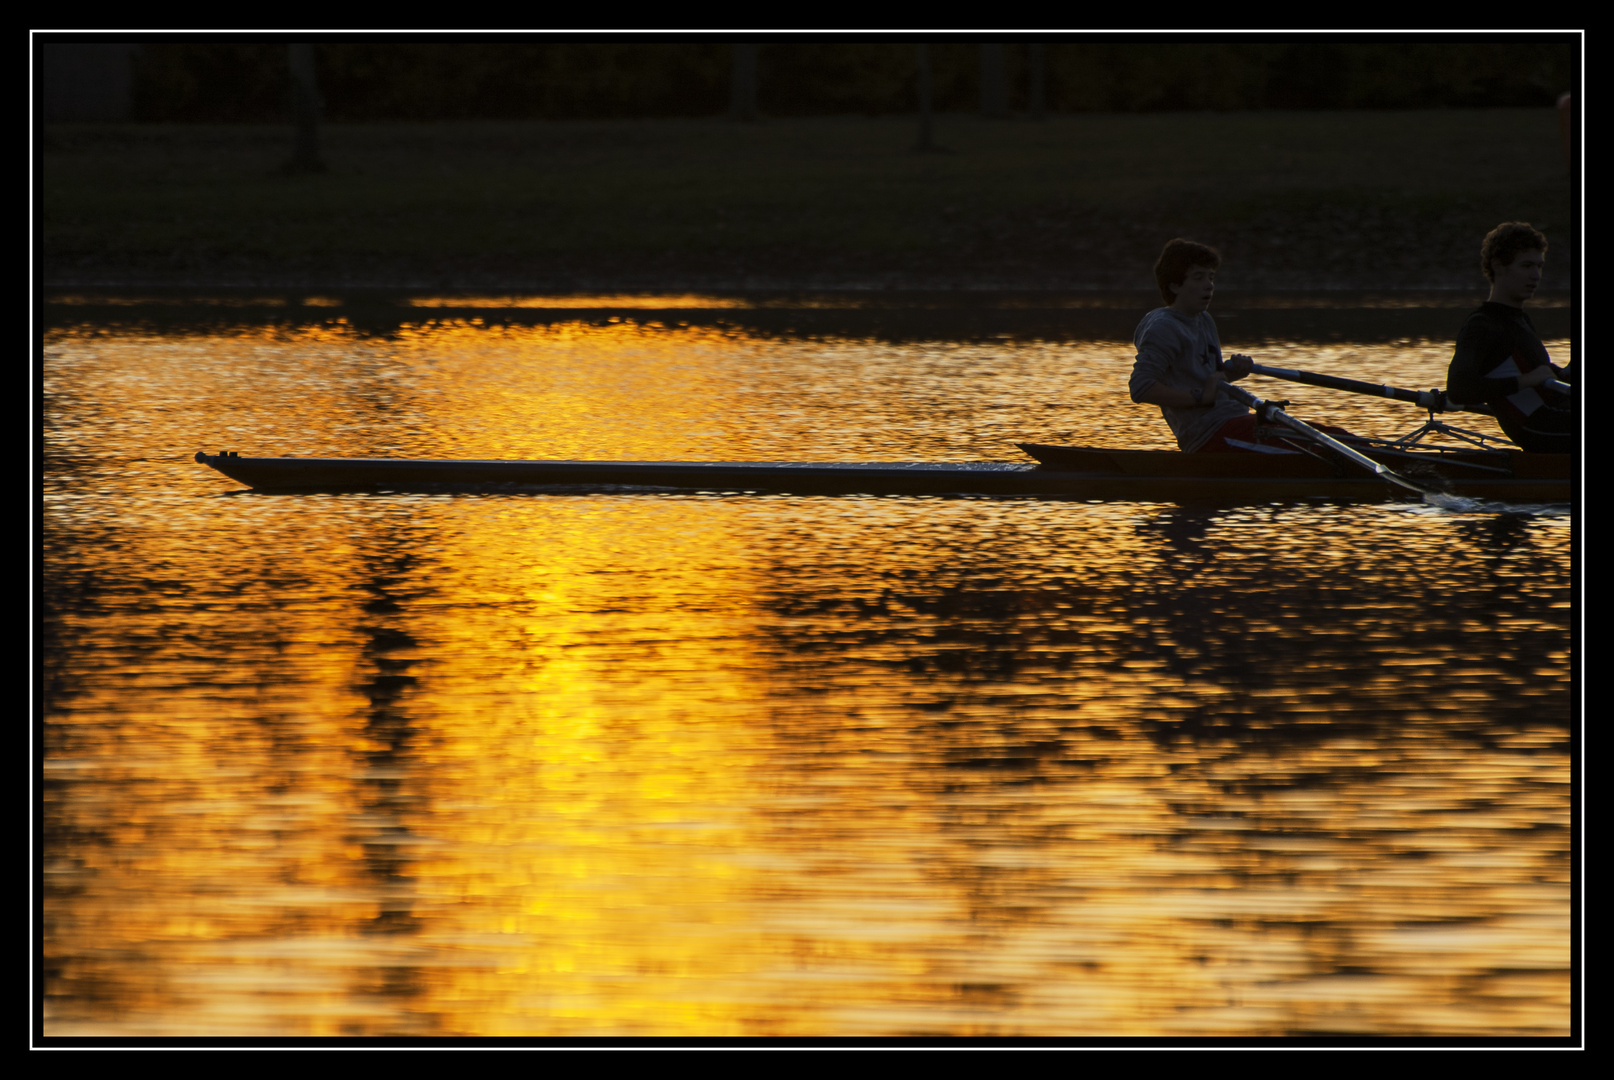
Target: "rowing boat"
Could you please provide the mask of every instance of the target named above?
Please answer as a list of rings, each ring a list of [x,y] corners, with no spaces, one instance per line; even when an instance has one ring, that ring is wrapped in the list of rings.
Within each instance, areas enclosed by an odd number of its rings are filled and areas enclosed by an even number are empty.
[[[1189,454],[1176,451],[1130,450],[1017,443],[1033,462],[907,462],[849,463],[538,460],[463,460],[249,457],[227,452],[197,454],[194,460],[258,491],[548,490],[581,492],[630,489],[711,492],[759,492],[828,495],[961,495],[1088,500],[1258,502],[1326,498],[1376,502],[1408,494],[1374,476],[1300,450],[1278,449],[1262,453]],[[1531,454],[1512,450],[1394,451],[1368,448],[1365,453],[1404,474],[1419,477],[1456,496],[1526,502],[1558,502],[1571,500],[1573,455]]]
[[[1241,444],[1248,453],[1192,453],[1016,443],[1034,462],[927,463],[923,462],[833,463],[659,461],[252,458],[226,451],[196,454],[195,460],[255,489],[269,491],[360,490],[622,490],[825,494],[1010,496],[1084,500],[1258,502],[1321,498],[1376,501],[1394,498],[1450,496],[1518,502],[1563,502],[1571,500],[1576,456],[1524,452],[1503,439],[1453,427],[1435,419],[1435,412],[1465,411],[1439,391],[1412,391],[1312,373],[1255,365],[1255,374],[1405,401],[1429,410],[1426,424],[1395,441],[1329,435],[1285,413],[1286,402],[1267,402],[1227,382],[1218,388],[1255,411],[1267,427],[1258,444]],[[1419,441],[1430,434],[1455,438],[1458,446],[1437,446]]]

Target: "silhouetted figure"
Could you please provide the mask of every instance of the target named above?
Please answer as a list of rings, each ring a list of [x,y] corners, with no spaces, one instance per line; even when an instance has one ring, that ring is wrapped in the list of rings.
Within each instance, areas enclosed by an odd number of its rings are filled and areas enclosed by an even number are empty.
[[[1135,332],[1136,359],[1128,388],[1133,402],[1157,404],[1182,451],[1198,453],[1255,452],[1263,437],[1262,420],[1244,404],[1219,392],[1219,384],[1236,382],[1253,372],[1253,358],[1236,353],[1224,361],[1217,329],[1209,311],[1221,257],[1215,249],[1180,237],[1167,242],[1153,270],[1164,305],[1146,314]],[[1313,425],[1315,429],[1337,438],[1355,438],[1349,430],[1329,425]]]
[[[1573,363],[1562,373],[1553,365],[1524,307],[1539,285],[1548,245],[1545,236],[1524,222],[1506,222],[1493,229],[1482,242],[1482,269],[1492,285],[1487,301],[1463,323],[1448,372],[1447,391],[1451,398],[1465,404],[1483,403],[1490,406],[1507,437],[1529,452],[1572,453],[1577,445],[1572,396],[1541,385],[1553,378],[1573,384]]]
[[[1225,363],[1215,324],[1208,312],[1221,259],[1214,248],[1177,237],[1166,245],[1153,270],[1164,306],[1147,313],[1134,334],[1137,354],[1128,389],[1133,403],[1158,405],[1182,451],[1224,450],[1226,433],[1245,441],[1255,433],[1238,426],[1253,416],[1245,405],[1217,392],[1217,383],[1240,380],[1251,372],[1252,359],[1238,354]]]

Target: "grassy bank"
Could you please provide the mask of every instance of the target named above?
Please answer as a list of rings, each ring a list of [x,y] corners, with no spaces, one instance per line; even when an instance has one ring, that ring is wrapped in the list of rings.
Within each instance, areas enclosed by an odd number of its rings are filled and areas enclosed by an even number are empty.
[[[292,150],[289,128],[237,126],[66,126],[50,129],[42,157],[43,269],[46,284],[340,286],[458,289],[899,287],[1140,288],[1163,241],[1186,234],[1221,247],[1227,259],[1222,282],[1229,288],[1479,288],[1478,240],[1500,220],[1531,220],[1551,237],[1548,289],[1570,285],[1570,184],[1551,110],[1085,115],[1036,122],[940,117],[935,131],[946,153],[915,154],[912,117],[811,119],[739,124],[715,120],[328,126],[321,132],[328,173],[292,176],[277,171]]]

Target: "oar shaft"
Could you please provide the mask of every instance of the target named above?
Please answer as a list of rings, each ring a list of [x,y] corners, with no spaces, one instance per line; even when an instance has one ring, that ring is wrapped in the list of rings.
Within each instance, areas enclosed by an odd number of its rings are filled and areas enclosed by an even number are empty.
[[[1256,364],[1251,368],[1255,374],[1327,388],[1399,400],[1425,407],[1440,407],[1430,391],[1412,391],[1385,385],[1292,369]]]
[[[1256,364],[1251,367],[1255,374],[1332,389],[1392,399],[1414,404],[1433,412],[1464,411],[1489,414],[1491,410],[1483,404],[1468,406],[1451,402],[1441,390],[1416,391],[1362,381],[1292,369]]]

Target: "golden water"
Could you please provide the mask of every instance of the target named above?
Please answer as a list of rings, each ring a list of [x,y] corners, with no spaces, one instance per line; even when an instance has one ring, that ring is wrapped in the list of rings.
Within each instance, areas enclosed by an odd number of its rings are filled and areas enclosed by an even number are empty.
[[[1565,1035],[1570,1025],[1571,518],[1566,508],[1286,505],[1221,508],[1025,500],[595,494],[591,495],[257,495],[189,460],[198,448],[264,455],[780,460],[1016,460],[1016,439],[1165,448],[1164,424],[1125,401],[1126,343],[802,338],[647,320],[510,325],[428,318],[376,335],[341,321],[157,332],[134,325],[57,325],[44,346],[43,658],[44,1033],[61,1036],[878,1036]],[[1266,362],[1422,387],[1440,385],[1449,347],[1435,339],[1389,343],[1256,342]],[[1266,383],[1302,417],[1377,432],[1417,423],[1405,405]]]

